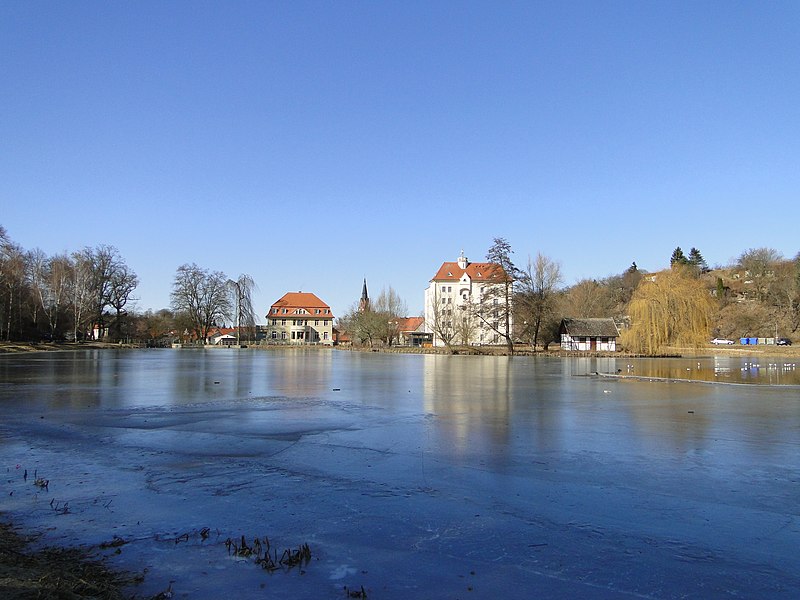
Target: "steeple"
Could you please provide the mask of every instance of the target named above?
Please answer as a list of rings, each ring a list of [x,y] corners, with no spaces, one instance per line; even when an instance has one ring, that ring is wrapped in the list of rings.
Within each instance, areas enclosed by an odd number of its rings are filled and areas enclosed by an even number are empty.
[[[363,312],[369,309],[370,300],[368,295],[366,279],[364,277],[362,292],[361,297],[359,303],[359,312]]]

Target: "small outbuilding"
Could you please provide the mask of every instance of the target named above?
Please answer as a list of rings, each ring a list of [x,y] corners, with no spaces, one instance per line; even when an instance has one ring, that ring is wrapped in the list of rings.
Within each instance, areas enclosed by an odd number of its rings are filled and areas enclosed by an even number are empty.
[[[562,349],[573,351],[616,351],[616,342],[619,335],[619,330],[613,318],[563,318],[559,330]]]

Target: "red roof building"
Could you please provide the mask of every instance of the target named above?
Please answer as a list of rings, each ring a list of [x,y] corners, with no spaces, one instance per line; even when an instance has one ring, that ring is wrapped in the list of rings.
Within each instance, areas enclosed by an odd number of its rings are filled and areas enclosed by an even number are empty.
[[[431,280],[425,292],[425,331],[432,334],[434,346],[451,345],[498,344],[506,332],[505,312],[509,312],[508,329],[512,326],[509,307],[503,304],[506,294],[500,292],[509,288],[508,284],[513,282],[500,264],[485,262],[469,262],[462,252],[457,261],[443,263]]]
[[[290,344],[314,344],[333,345],[333,321],[334,317],[329,306],[313,293],[297,292],[290,292],[285,294],[271,306],[266,317],[267,321],[266,332],[268,342]]]

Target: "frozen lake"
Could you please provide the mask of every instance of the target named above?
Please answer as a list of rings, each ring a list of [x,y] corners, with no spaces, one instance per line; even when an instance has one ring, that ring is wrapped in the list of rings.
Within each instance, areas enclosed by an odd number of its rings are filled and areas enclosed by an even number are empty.
[[[348,598],[344,588],[367,591],[369,599],[449,598],[799,598],[800,587],[800,390],[791,362],[773,358],[774,368],[746,358],[651,360],[395,355],[321,350],[277,352],[219,349],[63,352],[0,356],[0,456],[4,473],[0,510],[18,525],[45,533],[42,544],[101,545],[113,566],[147,574],[144,583],[130,591],[146,598],[171,586],[177,598]],[[268,539],[278,554],[308,543],[312,561],[299,567],[266,571],[250,557],[231,556],[226,540],[239,540]],[[598,372],[720,381],[718,385],[593,376]]]

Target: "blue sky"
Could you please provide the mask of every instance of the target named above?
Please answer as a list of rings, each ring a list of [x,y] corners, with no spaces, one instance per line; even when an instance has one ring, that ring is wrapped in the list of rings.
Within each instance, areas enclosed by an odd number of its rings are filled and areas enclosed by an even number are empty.
[[[561,263],[565,284],[622,272],[634,261],[645,270],[664,269],[675,246],[699,248],[710,265],[729,263],[747,248],[769,246],[789,257],[800,251],[797,232],[800,215],[800,5],[796,2],[190,2],[0,2],[0,223],[16,243],[52,254],[103,244],[114,245],[139,276],[138,308],[165,308],[176,268],[187,261],[234,277],[246,272],[256,280],[258,314],[286,291],[314,291],[340,315],[358,299],[365,276],[372,296],[391,285],[419,315],[424,289],[442,261],[455,260],[461,250],[472,260],[482,260],[494,237],[506,237],[520,266],[538,251]]]

